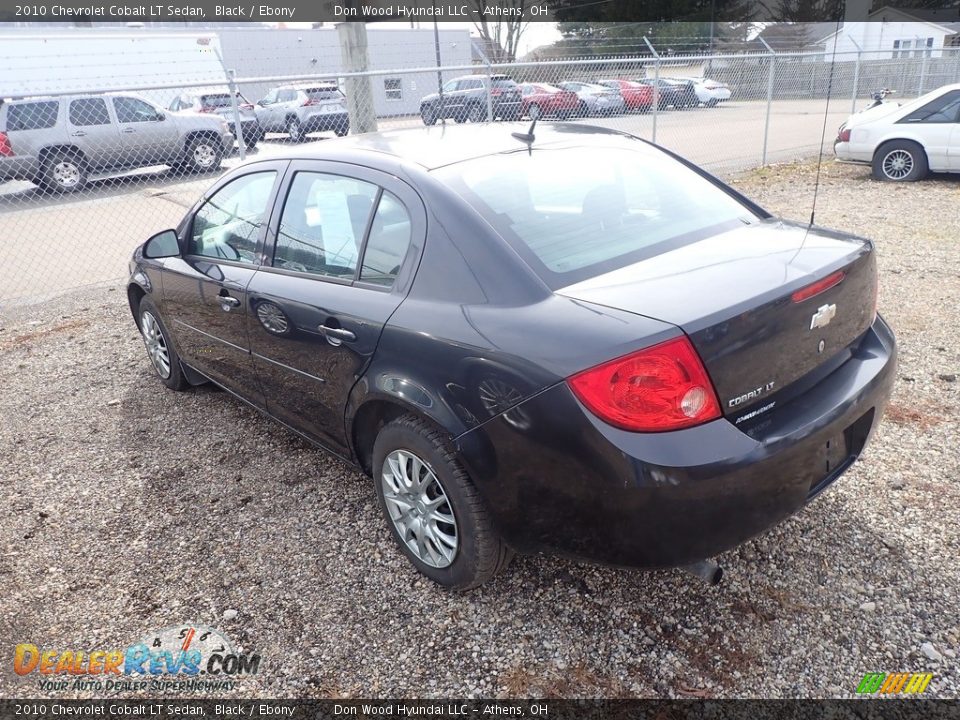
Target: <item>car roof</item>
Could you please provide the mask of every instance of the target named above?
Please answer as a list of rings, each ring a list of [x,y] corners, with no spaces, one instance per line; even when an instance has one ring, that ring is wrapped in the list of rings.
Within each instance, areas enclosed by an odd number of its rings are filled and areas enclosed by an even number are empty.
[[[306,148],[294,151],[287,157],[307,159],[357,161],[357,153],[366,155],[371,165],[377,165],[376,155],[417,164],[429,170],[480,157],[527,149],[524,142],[512,136],[513,132],[527,132],[531,124],[506,122],[483,125],[467,125],[441,124],[431,127],[404,129],[357,135],[318,143],[315,149]],[[641,151],[651,147],[645,142],[622,132],[598,126],[567,123],[537,123],[533,147],[627,144]]]

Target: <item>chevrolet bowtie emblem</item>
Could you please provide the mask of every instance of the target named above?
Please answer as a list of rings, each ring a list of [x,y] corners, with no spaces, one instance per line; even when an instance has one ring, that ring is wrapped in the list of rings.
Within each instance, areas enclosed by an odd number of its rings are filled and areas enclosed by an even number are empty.
[[[809,328],[811,330],[827,326],[836,315],[837,309],[835,304],[822,305],[812,316]]]

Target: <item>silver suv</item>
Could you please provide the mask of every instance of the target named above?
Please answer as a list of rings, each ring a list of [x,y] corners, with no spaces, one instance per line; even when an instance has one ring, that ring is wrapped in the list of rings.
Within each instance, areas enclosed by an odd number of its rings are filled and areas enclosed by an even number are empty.
[[[127,94],[110,94],[23,99],[0,104],[0,182],[15,179],[29,180],[47,189],[60,192],[70,192],[82,188],[91,174],[164,164],[201,171],[218,169],[225,153],[232,149],[234,138],[223,118],[192,113],[171,113],[144,99]]]
[[[311,132],[333,131],[337,136],[346,136],[349,131],[349,117],[345,105],[345,97],[335,82],[297,86],[285,86],[272,89],[264,98],[257,102],[256,116],[261,128],[265,132],[286,133],[293,142],[300,142]]]

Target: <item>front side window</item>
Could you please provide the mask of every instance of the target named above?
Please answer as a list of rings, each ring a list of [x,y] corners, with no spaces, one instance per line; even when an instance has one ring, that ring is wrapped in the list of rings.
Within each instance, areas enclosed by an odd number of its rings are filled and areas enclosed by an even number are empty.
[[[362,242],[379,189],[377,185],[347,177],[323,173],[299,172],[294,178],[285,201],[276,243],[273,265],[278,268],[324,276],[352,280],[358,266]]]
[[[295,100],[297,96],[297,91],[290,89],[282,90],[278,93],[278,102],[289,102]]]
[[[757,216],[733,197],[670,157],[655,151],[620,146],[527,150],[464,161],[434,171],[474,207],[517,251],[550,287],[556,289],[638,261],[689,241],[753,221]]]
[[[264,106],[276,103],[277,101],[277,94],[278,94],[276,90],[271,90],[259,103]]]
[[[117,97],[113,99],[114,108],[119,122],[123,124],[132,123],[151,122],[155,122],[161,119],[160,115],[154,107],[145,101],[136,98],[128,97]]]
[[[75,126],[88,126],[109,125],[110,121],[105,100],[101,98],[90,98],[70,101],[69,112],[70,123]]]
[[[443,85],[443,92],[453,92],[457,89],[459,80],[452,80]]]
[[[53,128],[56,124],[60,104],[56,101],[43,101],[45,102],[25,103],[13,105],[8,110],[7,131],[21,131]]]
[[[275,170],[242,176],[218,190],[197,212],[194,218],[187,254],[257,265],[256,246],[268,216],[268,204],[276,176]]]

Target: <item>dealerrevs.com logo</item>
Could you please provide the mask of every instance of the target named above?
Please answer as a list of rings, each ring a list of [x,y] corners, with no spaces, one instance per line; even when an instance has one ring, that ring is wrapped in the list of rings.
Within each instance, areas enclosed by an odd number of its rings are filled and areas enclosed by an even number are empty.
[[[224,634],[217,630],[196,624],[187,624],[149,633],[125,649],[95,649],[89,651],[43,648],[31,643],[20,643],[14,649],[14,672],[21,676],[39,675],[39,689],[47,691],[65,690],[112,691],[147,691],[230,690],[236,687],[241,676],[257,674],[261,661],[260,654],[237,651]]]
[[[932,673],[866,673],[855,691],[859,694],[919,694],[925,692],[933,677]]]

